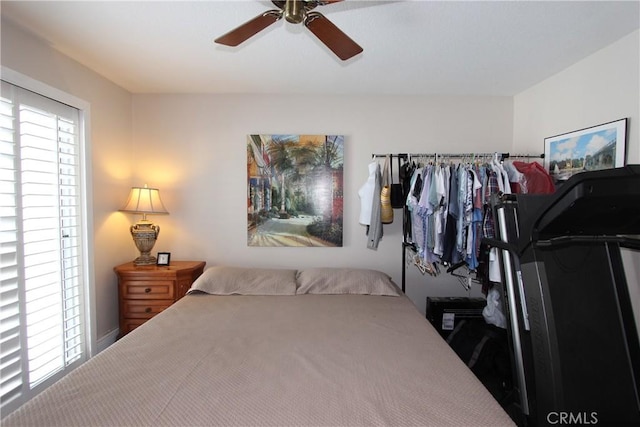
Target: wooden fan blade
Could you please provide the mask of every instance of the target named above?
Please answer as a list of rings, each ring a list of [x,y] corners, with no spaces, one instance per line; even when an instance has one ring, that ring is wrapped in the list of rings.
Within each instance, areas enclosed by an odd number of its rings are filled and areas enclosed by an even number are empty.
[[[317,12],[312,12],[307,14],[304,24],[314,35],[342,60],[346,60],[362,52],[362,47],[360,46],[343,32],[329,20],[321,14]]]
[[[269,10],[214,40],[215,43],[231,46],[236,46],[258,33],[277,21],[282,18],[282,11],[276,10]]]

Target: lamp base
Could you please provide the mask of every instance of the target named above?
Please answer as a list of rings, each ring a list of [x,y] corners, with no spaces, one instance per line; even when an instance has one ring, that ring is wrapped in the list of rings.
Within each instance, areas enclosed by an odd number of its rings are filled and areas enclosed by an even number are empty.
[[[158,235],[160,231],[160,227],[145,219],[143,219],[131,227],[130,231],[137,248],[140,252],[140,256],[133,261],[133,264],[137,266],[148,265],[156,265],[156,257],[149,255],[154,246]]]
[[[144,254],[134,259],[133,264],[136,266],[154,265],[157,263],[157,259],[155,256],[151,256],[147,254]]]

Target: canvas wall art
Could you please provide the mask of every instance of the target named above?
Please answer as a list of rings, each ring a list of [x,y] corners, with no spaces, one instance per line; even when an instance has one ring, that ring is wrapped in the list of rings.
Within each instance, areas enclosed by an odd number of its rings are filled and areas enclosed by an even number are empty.
[[[343,238],[343,171],[344,135],[271,135],[253,134],[247,136],[247,189],[248,229],[247,240],[249,246],[264,247],[341,247]]]

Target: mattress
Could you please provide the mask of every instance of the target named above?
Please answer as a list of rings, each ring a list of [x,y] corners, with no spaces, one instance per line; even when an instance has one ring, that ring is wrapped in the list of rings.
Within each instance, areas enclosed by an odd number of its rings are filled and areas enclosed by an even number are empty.
[[[53,426],[196,426],[213,425],[236,426],[287,426],[291,425],[362,426],[388,425],[477,426],[514,425],[509,417],[479,381],[405,296],[350,295],[224,295],[192,294],[185,297],[96,356],[1,421],[3,426],[30,425]]]

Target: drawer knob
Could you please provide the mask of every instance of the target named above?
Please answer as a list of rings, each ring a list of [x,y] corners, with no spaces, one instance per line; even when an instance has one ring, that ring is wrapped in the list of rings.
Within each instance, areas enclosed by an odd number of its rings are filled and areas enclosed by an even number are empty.
[[[151,307],[147,307],[145,310],[145,313],[151,313],[152,309]]]
[[[151,288],[145,288],[144,292],[146,293],[150,293],[151,292]]]

